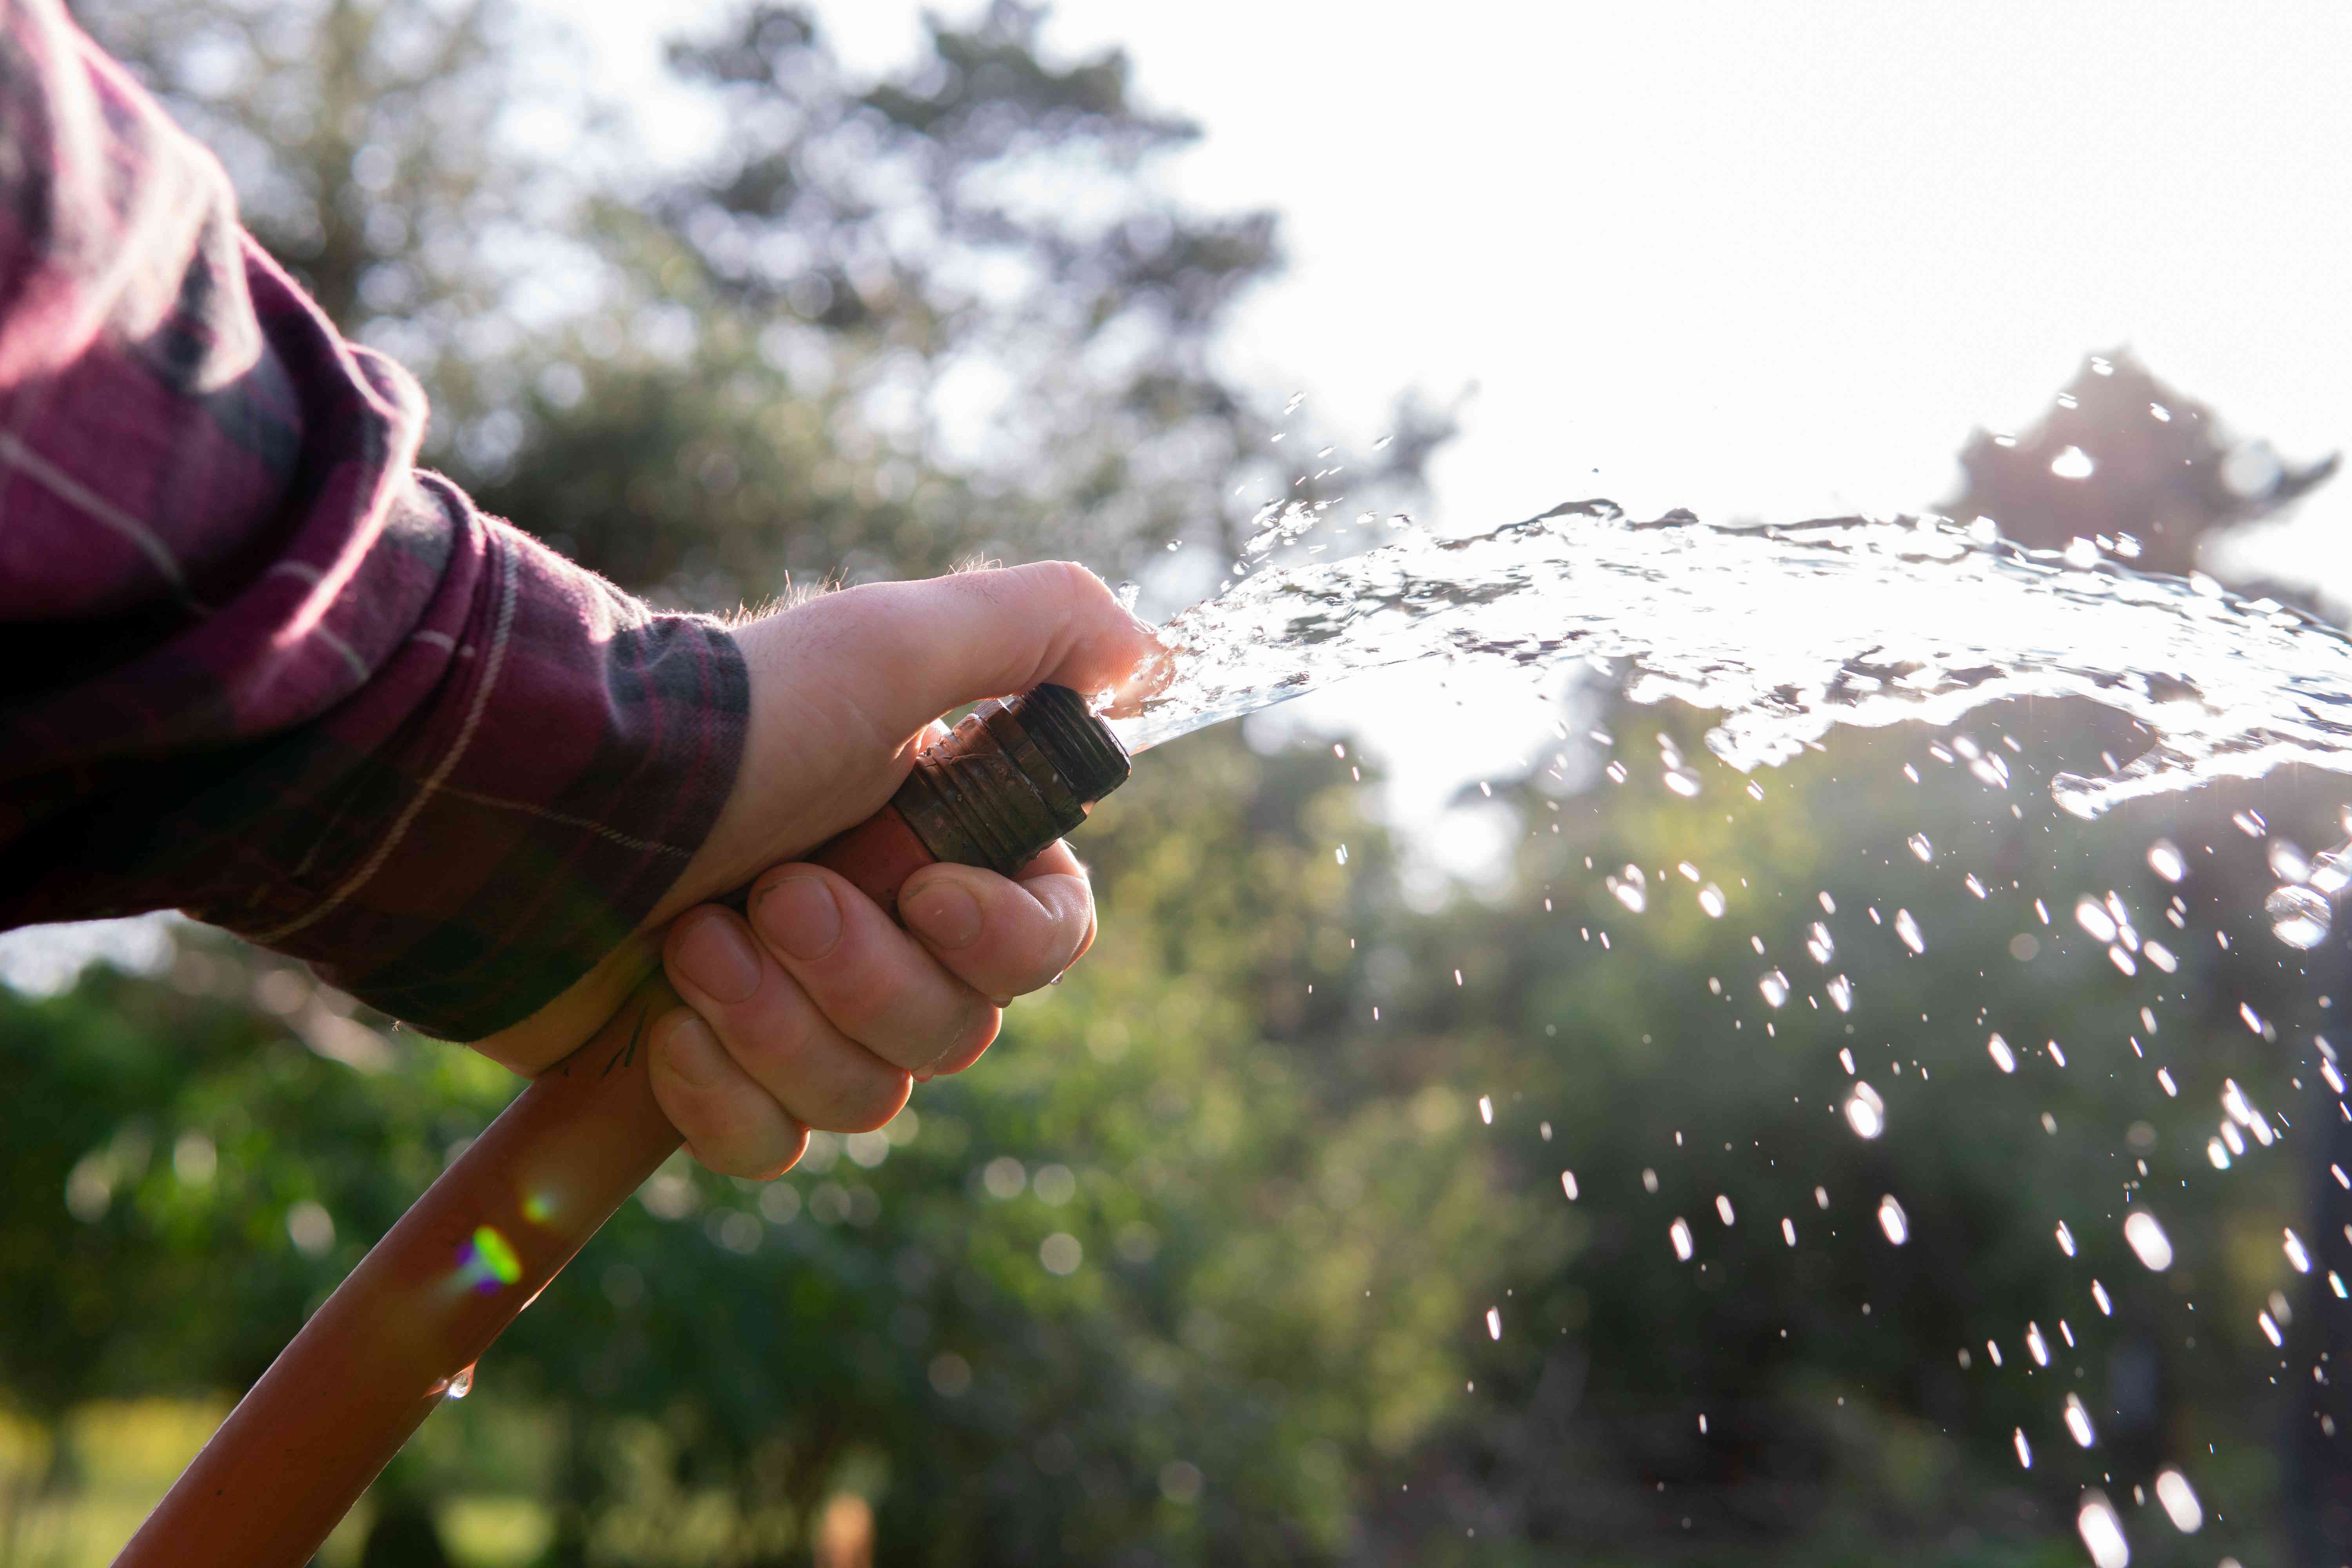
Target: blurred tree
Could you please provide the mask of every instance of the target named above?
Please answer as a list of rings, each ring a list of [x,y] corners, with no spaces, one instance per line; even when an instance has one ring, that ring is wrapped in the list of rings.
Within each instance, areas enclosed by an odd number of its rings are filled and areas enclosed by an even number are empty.
[[[931,18],[925,55],[866,86],[840,61],[806,10],[760,6],[709,39],[676,47],[672,61],[721,109],[724,141],[706,171],[661,193],[646,213],[606,203],[595,219],[625,280],[540,379],[523,449],[481,485],[483,499],[620,579],[708,606],[765,599],[786,583],[929,574],[975,555],[1076,555],[1109,575],[1142,574],[1181,539],[1229,559],[1249,511],[1231,492],[1337,498],[1340,469],[1293,472],[1262,439],[1277,415],[1215,368],[1211,347],[1239,299],[1279,266],[1272,214],[1201,216],[1160,191],[1154,166],[1198,132],[1135,103],[1120,53],[1063,65],[1040,53],[1041,9],[999,1],[963,27]],[[1409,495],[1452,421],[1409,398],[1398,405],[1399,438],[1343,482],[1358,506]]]
[[[2016,436],[1973,432],[1960,453],[1964,488],[1937,510],[1962,521],[1990,517],[2004,536],[2032,549],[2062,550],[2074,539],[2093,540],[2141,570],[2183,576],[2197,569],[2199,545],[2210,533],[2268,516],[2292,504],[2335,473],[2336,456],[2298,468],[2281,461],[2266,441],[2231,439],[2207,408],[2155,378],[2126,350],[2091,356],[2038,426]]]

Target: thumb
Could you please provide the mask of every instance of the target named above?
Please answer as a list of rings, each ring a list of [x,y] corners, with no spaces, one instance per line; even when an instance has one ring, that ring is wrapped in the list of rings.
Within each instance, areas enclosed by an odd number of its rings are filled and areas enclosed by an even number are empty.
[[[1085,694],[1136,689],[1164,654],[1151,628],[1126,611],[1098,576],[1075,563],[1051,562],[963,573],[923,581],[864,585],[808,604],[799,613],[823,618],[829,674],[857,709],[886,734],[909,734],[950,709],[985,699],[1011,695],[1048,680]]]

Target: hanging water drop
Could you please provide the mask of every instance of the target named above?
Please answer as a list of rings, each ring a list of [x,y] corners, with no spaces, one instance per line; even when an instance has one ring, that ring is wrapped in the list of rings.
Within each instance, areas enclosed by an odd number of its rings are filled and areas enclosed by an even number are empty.
[[[2144,1266],[2156,1273],[2168,1269],[2174,1258],[2174,1250],[2163,1227],[2153,1215],[2145,1209],[2135,1209],[2125,1220],[2123,1229],[2127,1243]]]
[[[2089,478],[2095,470],[2095,461],[2080,447],[2070,445],[2062,450],[2052,461],[2049,471],[2056,478],[2074,479]],[[2067,562],[2071,565],[2077,564],[2070,544]],[[2078,541],[2086,545],[2089,542]]]
[[[1915,954],[1924,953],[1924,940],[1917,923],[1907,909],[1898,909],[1894,921],[1894,926],[1898,938]]]
[[[1853,1093],[1844,1103],[1843,1113],[1853,1131],[1864,1140],[1874,1140],[1884,1132],[1885,1124],[1884,1101],[1867,1082],[1857,1082]]]
[[[2168,1468],[2159,1472],[2154,1489],[2158,1501],[2176,1529],[2185,1534],[2197,1532],[2204,1521],[2201,1505],[2186,1477],[2178,1469]]]
[[[2119,1518],[2102,1493],[2086,1491],[2078,1510],[2077,1529],[2095,1568],[2126,1568],[2130,1561],[2129,1547]]]
[[[2284,944],[2298,950],[2308,950],[2319,944],[2329,933],[2333,910],[2326,897],[2309,887],[2291,885],[2280,887],[2266,899],[2263,911],[2272,923],[2273,934]]]

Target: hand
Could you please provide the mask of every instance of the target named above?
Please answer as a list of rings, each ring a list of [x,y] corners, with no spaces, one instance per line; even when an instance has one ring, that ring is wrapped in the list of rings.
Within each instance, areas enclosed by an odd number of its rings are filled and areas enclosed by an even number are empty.
[[[535,1072],[566,1055],[615,1011],[659,952],[686,1006],[658,1020],[651,1032],[656,1094],[698,1158],[728,1173],[775,1175],[799,1156],[809,1126],[854,1131],[880,1125],[903,1104],[914,1075],[961,1070],[987,1047],[1005,1001],[1050,982],[1092,942],[1095,914],[1083,868],[1057,845],[1012,880],[964,867],[927,867],[901,892],[905,931],[829,870],[775,863],[866,818],[894,793],[918,751],[943,734],[936,716],[957,705],[1053,680],[1087,693],[1119,687],[1158,651],[1155,639],[1082,567],[1049,563],[855,589],[813,600],[737,629],[751,682],[750,722],[736,785],[711,834],[636,937],[538,1014],[476,1047],[520,1071]],[[695,906],[761,874],[743,916]]]

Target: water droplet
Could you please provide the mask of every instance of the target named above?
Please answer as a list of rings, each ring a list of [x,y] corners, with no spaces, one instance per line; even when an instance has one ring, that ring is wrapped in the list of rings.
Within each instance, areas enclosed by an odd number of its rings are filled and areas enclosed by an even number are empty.
[[[1791,1218],[1784,1217],[1780,1223],[1780,1229],[1787,1245],[1792,1248],[1797,1245],[1797,1233]]]
[[[2162,1272],[2169,1268],[2174,1258],[2174,1249],[2163,1227],[2155,1215],[2145,1209],[2135,1209],[2125,1220],[2123,1229],[2126,1240],[2143,1265],[2152,1271]]]
[[[2294,1230],[2287,1228],[2284,1232],[2283,1244],[2284,1255],[2291,1267],[2298,1273],[2306,1274],[2312,1270],[2312,1261],[2305,1245]]]
[[[2104,1496],[2096,1491],[2086,1492],[2078,1509],[2077,1528],[2095,1568],[2128,1568],[2131,1555],[2120,1520]]]
[[[2111,1299],[2102,1284],[2095,1279],[2091,1284],[2091,1292],[2095,1301],[2103,1316],[2112,1316],[2113,1310]]]
[[[1727,908],[1727,898],[1720,887],[1709,882],[1698,892],[1698,902],[1703,910],[1712,918],[1721,918]]]
[[[2273,935],[2286,946],[2305,951],[2319,944],[2327,936],[2333,914],[2327,899],[2311,888],[2303,886],[2283,886],[2269,895],[2264,907],[2266,916],[2271,920]]]
[[[2105,905],[2090,897],[2079,899],[2074,910],[2074,918],[2080,927],[2101,943],[2113,943],[2119,933],[2117,924]]]
[[[1716,1200],[1716,1207],[1722,1223],[1727,1227],[1735,1225],[1735,1212],[1730,1199],[1725,1194],[1718,1194]]]
[[[1491,1307],[1486,1311],[1486,1323],[1491,1340],[1499,1341],[1501,1331],[1501,1321],[1498,1309]]]
[[[1685,766],[1667,770],[1663,776],[1666,789],[1685,798],[1696,797],[1702,790],[1701,780],[1696,772]]]
[[[1840,1013],[1850,1012],[1853,1005],[1853,984],[1847,976],[1842,973],[1833,976],[1826,983],[1825,989],[1832,1003]]]
[[[1573,1172],[1563,1170],[1560,1179],[1565,1194],[1570,1201],[1575,1201],[1579,1195],[1579,1185]]]
[[[2095,1434],[2087,1411],[2078,1395],[2070,1393],[2066,1398],[2063,1418],[2070,1434],[2080,1447],[2089,1448],[2095,1441]]]
[[[2177,884],[2184,879],[2187,868],[2186,858],[2177,845],[2165,838],[2158,838],[2150,846],[2147,853],[2147,865],[2166,882]]]
[[[2031,1469],[2032,1462],[2032,1450],[2028,1438],[2020,1426],[2014,1431],[2013,1445],[2021,1468]]]
[[[1854,1132],[1864,1140],[1874,1140],[1883,1134],[1885,1124],[1884,1101],[1867,1082],[1858,1082],[1843,1107],[1844,1116]]]
[[[1806,942],[1807,951],[1816,963],[1825,966],[1834,955],[1835,948],[1832,937],[1824,923],[1815,921],[1811,925]]]
[[[1914,833],[1907,837],[1906,843],[1912,853],[1924,863],[1932,863],[1934,857],[1932,843],[1924,833]]]
[[[1877,1211],[1877,1216],[1882,1229],[1892,1245],[1902,1246],[1907,1241],[1909,1232],[1906,1214],[1897,1200],[1891,1194],[1883,1196]]]
[[[1346,844],[1339,844],[1335,850],[1335,862],[1342,867],[1348,864],[1349,857],[1348,849]]]
[[[1790,987],[1785,974],[1777,968],[1769,972],[1759,980],[1759,990],[1769,1006],[1778,1009],[1787,1001],[1790,994]]]
[[[2283,1348],[2284,1342],[2283,1334],[2278,1323],[2269,1310],[2258,1311],[2257,1322],[2263,1334],[2274,1347]]]
[[[2000,1034],[1996,1033],[1988,1040],[1988,1051],[1998,1068],[2004,1074],[2012,1074],[2016,1069],[2016,1058],[2011,1048]]]
[[[2062,1220],[2055,1225],[2055,1237],[2061,1249],[2064,1256],[2071,1258],[2075,1256],[2077,1249],[2075,1241],[2068,1226]]]
[[[2201,1506],[2190,1484],[2179,1470],[2168,1468],[2159,1472],[2154,1489],[2159,1503],[2175,1527],[2183,1533],[2196,1533],[2201,1527],[2203,1517]]]
[[[2218,1170],[2228,1170],[2231,1163],[2231,1154],[2219,1137],[2209,1139],[2207,1152],[2210,1163]]]
[[[462,1399],[467,1396],[473,1389],[476,1368],[470,1364],[451,1377],[446,1387],[446,1396],[451,1399]]]
[[[1120,582],[1115,591],[1115,598],[1121,609],[1132,614],[1139,599],[1142,589],[1139,583],[1130,580]]]
[[[1924,953],[1924,940],[1917,923],[1907,909],[1898,909],[1894,921],[1895,932],[1906,947],[1916,954]]]
[[[1676,1217],[1670,1226],[1670,1240],[1677,1258],[1683,1261],[1689,1261],[1695,1253],[1692,1234],[1685,1221],[1680,1217]]]
[[[2095,471],[2095,465],[2090,456],[2078,447],[2069,445],[2052,460],[2050,470],[2053,476],[2063,479],[2077,479],[2088,478]],[[2073,565],[2071,548],[2069,563]]]

